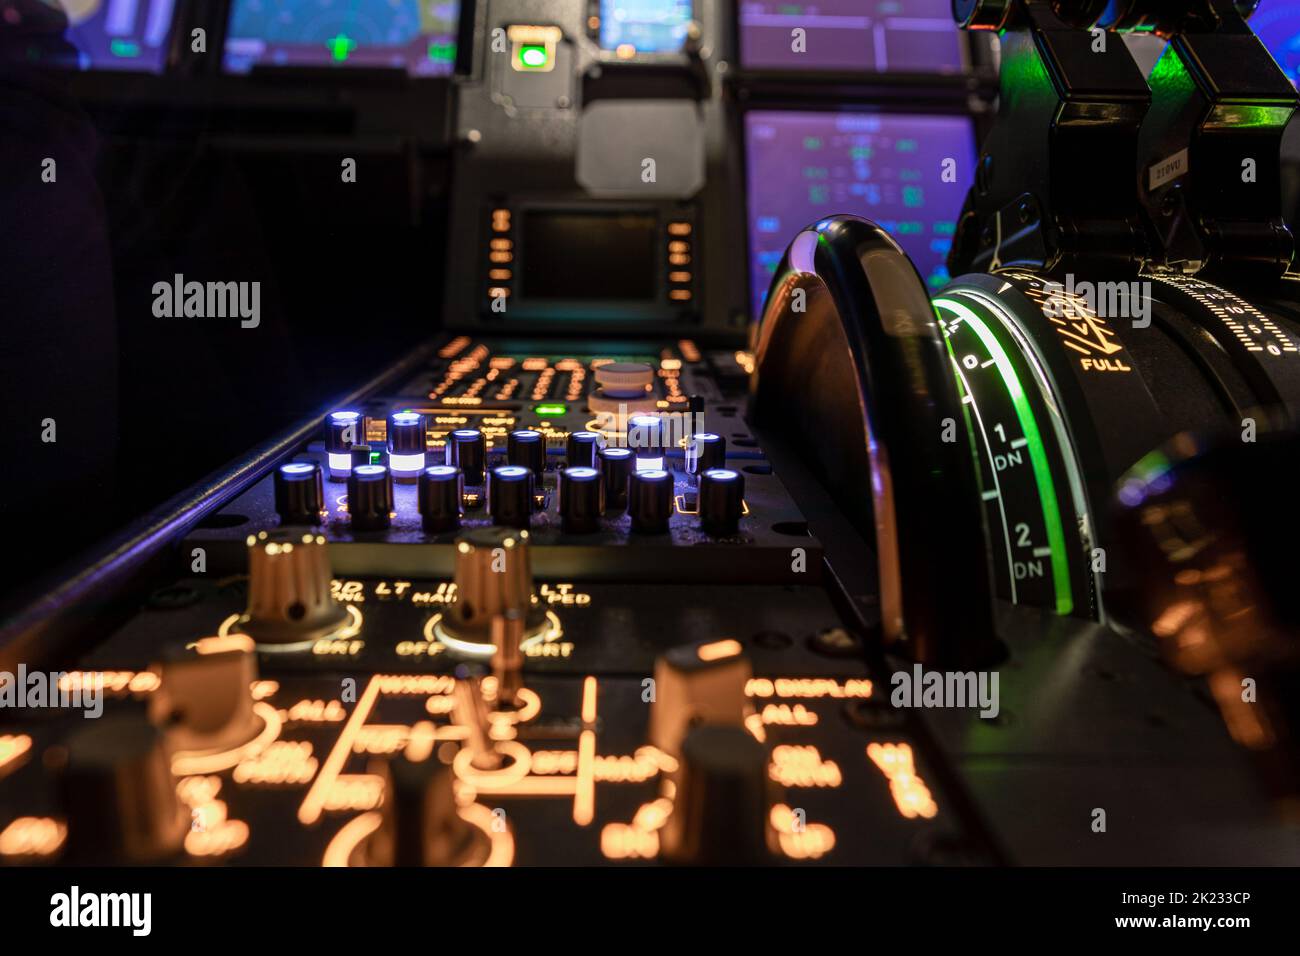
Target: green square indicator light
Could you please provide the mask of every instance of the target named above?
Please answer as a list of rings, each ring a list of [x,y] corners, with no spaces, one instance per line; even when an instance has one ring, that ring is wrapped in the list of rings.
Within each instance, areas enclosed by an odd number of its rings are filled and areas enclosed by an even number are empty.
[[[524,44],[520,50],[520,61],[523,66],[529,69],[543,69],[547,66],[549,58],[546,46],[539,44]]]
[[[535,414],[544,417],[553,417],[567,414],[568,410],[567,405],[560,403],[547,403],[534,406],[533,410]]]
[[[372,451],[370,454],[370,464],[375,465],[382,464],[382,453],[377,451]]]

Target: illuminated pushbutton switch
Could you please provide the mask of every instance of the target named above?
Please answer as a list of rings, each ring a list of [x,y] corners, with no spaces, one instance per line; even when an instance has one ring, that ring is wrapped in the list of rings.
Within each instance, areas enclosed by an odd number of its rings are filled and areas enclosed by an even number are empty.
[[[673,500],[674,482],[670,473],[663,470],[633,471],[629,478],[628,511],[631,518],[631,531],[640,534],[661,534],[669,531],[669,519],[673,511]]]
[[[420,475],[418,490],[418,503],[424,530],[431,532],[440,532],[459,528],[463,495],[463,483],[460,469],[452,466],[436,465],[425,468]]]
[[[274,473],[274,503],[282,525],[321,525],[324,506],[323,483],[320,466],[315,462],[291,462],[279,466]]]
[[[331,589],[332,576],[326,539],[320,534],[264,531],[248,537],[249,569],[248,604],[239,628],[260,645],[275,646],[306,645],[340,628],[347,618],[346,609],[333,600]]]
[[[326,419],[325,445],[331,481],[346,481],[354,461],[351,453],[353,446],[363,443],[363,419],[359,412],[346,410],[331,412]]]
[[[540,483],[545,472],[546,444],[543,435],[538,431],[527,429],[511,431],[507,439],[507,459],[509,464],[529,469],[533,474],[536,481]]]
[[[686,472],[698,476],[711,469],[725,467],[726,451],[726,441],[724,437],[714,433],[703,432],[691,435],[686,445],[685,452]]]
[[[737,534],[743,511],[744,478],[738,471],[722,468],[714,468],[706,471],[700,476],[699,489],[699,511],[701,529],[711,536],[727,536]]]
[[[559,476],[559,506],[563,532],[583,535],[600,529],[600,473],[593,467],[578,466],[565,469]]]
[[[508,465],[494,468],[489,476],[488,495],[489,512],[495,524],[513,528],[526,529],[531,522],[535,481],[534,473],[527,467],[516,465]]]
[[[207,637],[187,646],[171,646],[149,668],[160,677],[159,687],[148,699],[149,718],[158,726],[164,727],[168,746],[174,751],[214,751],[229,750],[247,743],[255,737],[263,724],[254,714],[251,686],[258,676],[254,641],[245,634],[232,634],[225,637]]]
[[[661,849],[664,860],[678,865],[759,865],[772,861],[773,834],[769,824],[771,801],[767,749],[742,728],[722,726],[700,726],[691,730],[683,740],[672,809],[661,832]]]
[[[751,666],[739,642],[732,638],[681,646],[670,649],[657,660],[654,675],[656,693],[652,708],[649,729],[649,742],[663,752],[677,756],[686,733],[693,726],[706,724],[741,727],[753,711],[745,690],[752,677]]]
[[[354,467],[348,481],[348,509],[353,531],[376,531],[390,528],[393,508],[393,488],[392,477],[387,466],[370,464]]]
[[[380,774],[385,782],[381,825],[358,850],[365,866],[423,867],[432,866],[470,866],[483,864],[491,847],[483,833],[460,816],[454,789],[455,777],[453,769],[434,757],[417,762],[400,755],[385,763]]]
[[[58,779],[67,826],[66,862],[84,864],[160,863],[180,853],[192,818],[178,797],[170,757],[161,732],[140,711],[103,717],[75,731],[62,745],[50,750],[50,763]]]
[[[608,514],[622,511],[627,508],[629,477],[632,471],[633,453],[629,448],[607,446],[599,450],[597,457],[598,465],[601,476],[601,508],[603,513]]]
[[[596,456],[601,444],[601,436],[598,432],[588,431],[576,431],[569,434],[566,443],[566,459],[568,467],[596,467],[597,462]]]
[[[413,412],[399,412],[389,416],[387,427],[388,466],[394,479],[402,483],[412,483],[417,481],[426,464],[426,425],[424,415]]]
[[[633,450],[635,455],[635,467],[636,471],[663,470],[668,442],[668,431],[665,420],[657,415],[643,414],[631,416],[628,420],[627,433],[627,446]]]
[[[453,600],[442,614],[437,630],[438,637],[445,645],[462,656],[490,659],[496,650],[494,630],[509,613],[516,612],[524,621],[521,643],[541,633],[547,627],[546,608],[533,600],[533,580],[528,549],[529,535],[527,531],[504,527],[477,528],[462,534],[456,541],[454,576],[455,592]]]
[[[465,484],[473,486],[483,485],[485,476],[486,444],[484,434],[479,429],[458,429],[451,432],[447,439],[445,449],[445,465],[461,468]]]

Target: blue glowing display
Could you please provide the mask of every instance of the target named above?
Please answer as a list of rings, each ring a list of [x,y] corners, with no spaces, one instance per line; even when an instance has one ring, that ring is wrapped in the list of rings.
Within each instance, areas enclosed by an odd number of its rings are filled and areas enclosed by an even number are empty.
[[[787,247],[800,230],[830,215],[849,214],[865,217],[884,227],[907,253],[932,290],[948,282],[946,260],[961,207],[974,174],[975,147],[972,123],[966,116],[830,112],[751,111],[745,117],[752,303],[756,316],[762,309],[774,271]]]
[[[400,68],[415,76],[449,75],[455,66],[460,0],[233,0],[224,52],[224,67],[228,72],[244,73],[256,66]]]
[[[1289,78],[1295,84],[1300,85],[1300,8],[1293,3],[1284,3],[1279,0],[1263,3],[1249,22],[1251,26]]]
[[[683,47],[693,15],[693,0],[601,0],[599,37],[602,48],[612,50],[629,46],[639,53],[666,53],[679,52]]]
[[[739,0],[741,64],[748,69],[819,70],[950,73],[963,69],[960,34],[952,16],[950,0]]]
[[[46,0],[47,7],[29,4],[23,31],[29,39],[28,55],[39,62],[74,69],[93,70],[97,69],[162,73],[176,0]],[[20,17],[25,5],[10,5],[5,16]],[[16,20],[5,26],[19,26]]]

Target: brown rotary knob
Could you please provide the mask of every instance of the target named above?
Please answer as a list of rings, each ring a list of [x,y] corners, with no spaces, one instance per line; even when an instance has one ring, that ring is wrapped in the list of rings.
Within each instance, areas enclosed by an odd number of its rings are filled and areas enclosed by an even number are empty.
[[[512,614],[524,617],[524,639],[540,633],[546,626],[545,608],[533,602],[533,581],[528,550],[529,535],[526,530],[494,526],[472,530],[461,536],[456,543],[454,579],[456,589],[455,598],[443,615],[442,629],[455,643],[452,648],[467,654],[486,657],[491,656],[495,650],[493,622]]]
[[[682,742],[689,730],[696,725],[742,726],[751,710],[745,687],[752,676],[751,665],[738,641],[730,639],[714,641],[671,648],[657,660],[655,671],[655,698],[651,714],[649,734],[650,744],[664,752],[678,757]]]
[[[180,851],[191,821],[179,799],[163,737],[141,711],[102,718],[76,731],[51,756],[60,784],[68,828],[67,861],[94,864],[162,862]]]
[[[240,628],[260,645],[281,646],[307,644],[338,629],[347,618],[346,609],[331,598],[331,571],[326,540],[322,535],[302,532],[264,531],[248,537],[250,579],[247,610]]]
[[[251,686],[258,674],[254,642],[242,633],[227,636],[204,638],[188,646],[170,646],[150,668],[160,676],[160,687],[149,697],[149,719],[166,729],[167,743],[175,751],[226,750],[246,743],[256,735],[260,724],[254,713]]]

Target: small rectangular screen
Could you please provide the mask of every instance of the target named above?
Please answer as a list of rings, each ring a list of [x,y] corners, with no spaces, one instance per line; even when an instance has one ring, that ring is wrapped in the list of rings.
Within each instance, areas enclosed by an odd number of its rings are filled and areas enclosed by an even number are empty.
[[[754,314],[761,312],[773,274],[790,242],[802,228],[833,214],[853,214],[872,220],[886,229],[910,257],[932,290],[948,281],[946,261],[962,205],[972,179],[975,156],[974,130],[969,117],[835,112],[750,111],[745,118],[751,289]]]
[[[657,291],[658,257],[657,220],[653,214],[571,212],[532,210],[525,212],[522,239],[522,294],[526,301],[545,300],[580,301],[654,301]]]
[[[950,0],[739,0],[741,64],[748,69],[827,70],[890,72],[952,73],[963,69],[958,29],[952,17]]]
[[[639,53],[674,53],[682,50],[693,15],[693,0],[600,0],[600,22],[599,35],[601,48],[608,50],[630,48]]]
[[[165,63],[167,45],[176,0],[47,0],[57,9],[49,12],[52,17],[63,15],[67,19],[61,42],[38,48],[36,58],[42,62],[84,70],[101,69],[161,73]],[[55,28],[63,26],[56,22]]]
[[[1248,23],[1293,83],[1300,84],[1300,7],[1293,3],[1285,3],[1275,0],[1263,3]]]
[[[414,76],[449,75],[454,68],[460,8],[459,0],[233,0],[224,52],[224,68],[231,73],[246,73],[256,66],[291,67],[338,67],[399,68]]]

